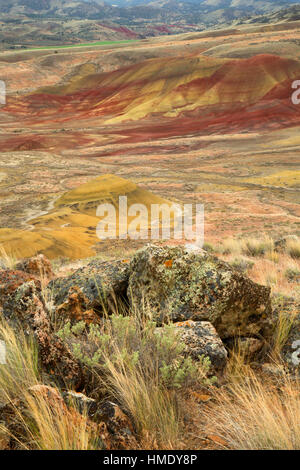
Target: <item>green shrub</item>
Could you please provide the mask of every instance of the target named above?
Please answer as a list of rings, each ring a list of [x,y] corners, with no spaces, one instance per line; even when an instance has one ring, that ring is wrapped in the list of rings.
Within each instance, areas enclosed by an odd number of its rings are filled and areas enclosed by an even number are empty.
[[[167,325],[163,328],[157,329],[155,322],[147,321],[142,325],[135,317],[114,314],[101,326],[93,324],[88,326],[82,321],[71,326],[69,321],[56,333],[62,340],[67,343],[74,355],[83,365],[95,370],[102,375],[106,373],[108,358],[118,369],[118,363],[125,363],[128,370],[137,367],[147,379],[152,380],[155,375],[159,383],[169,388],[177,388],[188,387],[197,382],[200,377],[205,378],[210,367],[209,360],[204,361],[200,358],[199,363],[194,362],[190,357],[185,357],[183,353],[185,346],[178,338],[178,334],[173,325]]]

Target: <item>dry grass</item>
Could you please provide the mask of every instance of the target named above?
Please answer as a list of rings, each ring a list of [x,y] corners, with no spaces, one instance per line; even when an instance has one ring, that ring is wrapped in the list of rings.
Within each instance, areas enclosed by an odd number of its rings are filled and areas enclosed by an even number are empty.
[[[27,392],[24,395],[24,400],[29,418],[20,417],[23,422],[27,437],[26,441],[33,443],[33,449],[46,450],[92,450],[104,448],[100,439],[97,435],[97,426],[90,422],[86,416],[81,415],[75,410],[68,410],[61,401],[55,397],[51,400],[47,394],[41,393],[34,394]],[[58,390],[56,395],[59,397]]]
[[[274,246],[274,242],[270,237],[265,237],[261,239],[250,238],[241,240],[239,239],[226,239],[220,244],[214,248],[214,252],[226,261],[249,276],[254,281],[260,284],[269,286],[272,290],[272,294],[279,294],[296,299],[300,299],[300,288],[299,284],[300,274],[300,242],[297,240],[288,240],[286,248],[279,252],[275,251]]]
[[[250,278],[257,283],[270,286],[273,294],[281,294],[289,297],[298,298],[300,293],[299,288],[299,284],[296,277],[293,282],[287,275],[290,269],[294,272],[300,272],[300,262],[297,260],[293,260],[285,254],[280,254],[279,256],[278,263],[264,258],[258,259],[251,269],[247,272]]]
[[[228,238],[222,241],[222,243],[217,247],[217,251],[222,254],[227,255],[240,255],[242,254],[247,256],[256,257],[262,256],[266,254],[274,251],[274,243],[271,238],[267,236],[261,239],[251,238],[236,239]]]
[[[284,312],[280,311],[278,317],[277,323],[273,339],[273,345],[271,353],[271,357],[276,361],[280,360],[282,350],[286,344],[291,330],[293,326],[297,313],[295,309],[293,312]]]
[[[298,240],[288,240],[287,244],[286,251],[292,258],[296,259],[300,259],[300,239]]]
[[[158,381],[158,377],[145,378],[144,372],[137,367],[129,368],[123,356],[120,350],[118,354],[119,361],[118,365],[107,357],[107,365],[109,373],[109,379],[106,385],[111,394],[115,399],[133,420],[142,449],[177,449],[180,442],[180,436],[183,430],[180,415],[180,410],[178,406],[178,401],[174,391],[170,391],[160,385]]]
[[[227,255],[238,255],[242,253],[243,241],[238,239],[235,239],[229,238],[224,240],[221,244],[216,247],[216,249],[220,254]]]
[[[96,434],[96,429],[89,422],[85,416],[80,416],[76,411],[70,411],[63,407],[59,391],[54,388],[54,399],[50,400],[48,395],[44,393],[31,393],[30,389],[41,386],[42,378],[38,369],[37,347],[33,339],[24,335],[23,330],[16,333],[4,321],[0,325],[0,338],[5,342],[7,351],[6,364],[0,365],[0,404],[8,403],[14,411],[15,420],[18,424],[17,428],[22,430],[21,434],[10,431],[4,426],[0,425],[0,446],[12,438],[19,449],[65,450],[96,449],[102,448],[102,444]],[[18,403],[19,398],[22,402],[22,406]]]
[[[30,387],[39,384],[41,379],[38,368],[38,354],[37,347],[32,337],[26,337],[22,329],[17,333],[3,320],[0,324],[0,339],[6,344],[6,364],[0,365],[0,402],[10,401],[19,396]]]
[[[261,256],[262,256],[269,252],[272,252],[274,248],[274,244],[272,239],[267,237],[263,238],[265,239],[257,239],[253,238],[245,239],[244,242],[242,250],[246,255],[254,257]]]
[[[247,375],[241,382],[236,381],[227,387],[217,391],[215,395],[216,404],[209,407],[206,412],[209,425],[208,431],[219,436],[225,440],[231,449],[246,450],[300,450],[300,383],[291,381],[287,376],[281,376],[275,383],[259,377],[252,372]]]
[[[1,266],[8,269],[13,269],[17,261],[15,257],[7,252],[3,245],[0,245],[0,266]]]

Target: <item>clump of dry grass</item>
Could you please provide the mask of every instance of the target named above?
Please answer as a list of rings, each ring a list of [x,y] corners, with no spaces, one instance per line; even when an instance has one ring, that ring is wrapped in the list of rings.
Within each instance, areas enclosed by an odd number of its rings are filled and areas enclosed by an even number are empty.
[[[279,313],[277,322],[273,338],[273,342],[271,354],[276,361],[280,360],[281,353],[283,349],[286,344],[291,330],[295,321],[297,314],[296,310],[290,312],[280,311]]]
[[[17,259],[13,255],[8,253],[6,249],[5,249],[3,245],[0,245],[0,266],[1,266],[8,269],[13,269],[16,263]]]
[[[118,354],[119,361],[118,365],[107,357],[107,369],[109,373],[108,380],[106,383],[106,388],[115,399],[133,420],[140,443],[141,448],[154,449],[175,449],[180,445],[181,435],[183,431],[181,412],[178,397],[174,390],[168,390],[159,383],[158,377],[146,378],[142,370],[138,367],[129,368],[122,356],[121,350]]]
[[[296,259],[300,259],[300,239],[298,240],[288,240],[286,248],[286,252],[293,258]]]
[[[3,320],[0,323],[0,339],[4,342],[6,349],[6,364],[0,364],[0,402],[5,402],[19,396],[30,387],[39,384],[41,379],[38,366],[38,353],[37,346],[34,340],[31,336],[26,336],[21,328],[17,333]]]
[[[288,278],[290,277],[286,274],[292,270],[295,272],[300,272],[300,264],[298,260],[293,260],[285,254],[280,254],[279,257],[278,262],[275,263],[265,258],[259,258],[248,272],[250,278],[257,283],[270,286],[273,294],[281,294],[290,297],[297,298],[299,295],[299,283],[297,283],[297,275],[295,279]]]
[[[265,236],[265,237],[261,239],[253,238],[248,238],[238,239],[228,238],[222,241],[222,243],[218,245],[217,250],[220,254],[229,255],[238,255],[243,254],[247,256],[256,257],[262,256],[268,253],[274,252],[274,244],[273,240],[269,237]]]
[[[237,239],[227,238],[222,241],[222,243],[217,246],[216,250],[220,253],[224,255],[232,255],[230,254],[238,255],[242,253],[242,249],[244,242],[241,240]]]
[[[206,412],[209,432],[216,434],[225,440],[231,449],[244,450],[300,450],[300,386],[299,381],[293,381],[286,375],[280,376],[276,382],[260,378],[253,372],[248,371],[248,375],[241,381],[236,381],[227,387],[215,393],[216,406],[210,406]]]
[[[244,240],[244,245],[242,251],[243,249],[244,254],[248,255],[253,257],[262,256],[269,252],[269,253],[274,251],[274,243],[272,239],[267,237],[264,237],[266,238],[259,240],[261,239],[249,238]]]
[[[46,393],[35,393],[25,392],[23,398],[26,408],[26,418],[20,413],[20,419],[23,424],[26,435],[26,441],[30,443],[30,447],[40,450],[90,450],[103,449],[103,445],[96,425],[90,422],[86,415],[80,415],[76,409],[72,410],[67,409],[63,404],[57,389],[53,389],[53,397],[52,401]]]
[[[261,239],[252,238],[236,239],[226,239],[214,248],[214,252],[237,269],[245,273],[254,281],[260,284],[269,286],[272,290],[272,294],[279,294],[298,299],[300,294],[299,286],[300,262],[300,244],[299,240],[295,239],[288,240],[287,245],[283,251],[275,251],[275,242],[269,237],[266,236]]]

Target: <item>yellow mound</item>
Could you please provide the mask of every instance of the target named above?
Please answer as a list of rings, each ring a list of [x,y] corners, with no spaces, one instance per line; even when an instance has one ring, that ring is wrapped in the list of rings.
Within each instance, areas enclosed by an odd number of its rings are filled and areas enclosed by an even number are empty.
[[[25,231],[9,229],[0,229],[0,244],[8,255],[17,258],[29,257],[39,253],[45,254],[48,258],[67,257],[73,259],[84,258],[95,254],[95,246],[99,239],[96,232],[96,227],[102,218],[95,215],[98,205],[105,203],[112,203],[116,210],[116,222],[117,236],[127,230],[127,226],[119,228],[119,196],[127,196],[128,209],[132,204],[143,204],[150,213],[150,204],[167,204],[171,206],[171,202],[140,188],[135,184],[127,180],[111,175],[105,175],[96,178],[61,196],[54,204],[54,208],[44,215],[30,220],[31,230]],[[148,226],[148,219],[141,219],[141,230]],[[128,217],[128,223],[132,221],[135,217]]]
[[[162,203],[167,201],[164,199],[138,187],[137,185],[123,178],[108,174],[109,175],[100,176],[82,185],[74,190],[68,192],[61,196],[55,203],[55,208],[68,206],[87,213],[94,213],[95,208],[101,203],[111,203],[117,208],[119,200],[119,196],[127,196],[128,200],[128,204],[141,203],[147,205],[154,203]]]

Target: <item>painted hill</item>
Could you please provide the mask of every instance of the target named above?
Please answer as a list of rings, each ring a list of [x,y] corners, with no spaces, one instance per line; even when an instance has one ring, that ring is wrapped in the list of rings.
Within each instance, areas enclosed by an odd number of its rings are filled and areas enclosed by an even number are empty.
[[[268,54],[262,54],[246,59],[226,59],[210,57],[206,55],[152,59],[107,73],[101,74],[96,73],[74,76],[71,81],[61,86],[43,88],[32,94],[11,100],[4,111],[18,115],[30,115],[31,119],[39,117],[45,121],[64,122],[75,119],[98,118],[108,126],[130,121],[134,122],[151,117],[161,119],[157,131],[160,136],[182,135],[195,131],[207,130],[211,127],[221,131],[225,128],[227,132],[239,129],[249,129],[271,125],[284,126],[299,122],[299,108],[291,103],[291,83],[300,76],[300,63],[295,60]],[[9,139],[1,141],[3,150],[16,150],[27,143],[14,136],[13,142]],[[40,145],[45,146],[53,144],[42,135]],[[156,127],[152,122],[151,129],[154,134]],[[147,121],[143,124],[147,129]]]

